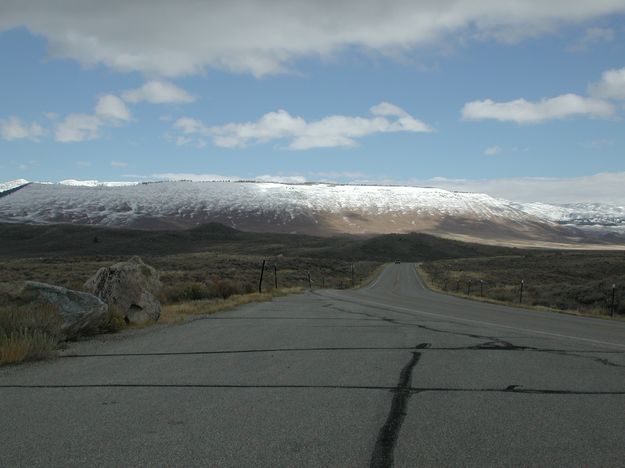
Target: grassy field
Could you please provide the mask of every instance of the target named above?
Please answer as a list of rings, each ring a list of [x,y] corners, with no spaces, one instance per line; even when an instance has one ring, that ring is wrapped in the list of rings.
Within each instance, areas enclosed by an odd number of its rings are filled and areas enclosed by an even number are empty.
[[[193,229],[172,231],[146,231],[73,225],[29,225],[0,223],[0,259],[50,257],[76,257],[89,258],[138,255],[148,257],[214,252],[229,255],[251,255],[259,257],[278,257],[332,259],[348,261],[371,261],[384,262],[398,259],[404,261],[416,261],[483,256],[508,255],[519,253],[518,249],[468,243],[440,238],[424,234],[392,234],[368,238],[356,237],[317,237],[298,234],[279,234],[243,232],[217,224],[208,224]]]
[[[172,304],[193,300],[226,299],[231,296],[258,292],[262,261],[267,261],[262,284],[263,293],[285,288],[347,288],[366,280],[381,263],[395,260],[414,261],[516,253],[511,249],[458,242],[421,234],[389,235],[370,238],[352,238],[346,237],[324,238],[301,235],[254,233],[241,232],[218,224],[211,224],[184,231],[145,231],[69,225],[42,225],[0,224],[0,283],[17,286],[25,280],[35,280],[80,290],[86,280],[100,268],[126,259],[133,255],[140,255],[146,263],[158,269],[164,286],[160,298],[163,303]]]
[[[625,255],[621,252],[543,252],[527,255],[505,256],[482,258],[447,260],[424,263],[420,268],[427,274],[432,285],[437,289],[455,294],[467,295],[506,303],[536,306],[591,315],[610,315],[612,302],[612,284],[616,285],[615,294],[615,314],[625,314]],[[523,282],[523,293],[521,298],[521,282]]]
[[[625,313],[622,287],[625,283],[625,257],[624,253],[554,252],[479,245],[418,234],[385,235],[369,238],[346,237],[324,238],[291,234],[244,233],[215,223],[184,231],[144,231],[68,225],[40,225],[0,224],[0,364],[48,357],[59,344],[58,332],[50,323],[50,311],[32,310],[13,304],[9,298],[25,280],[35,280],[79,290],[98,269],[137,255],[160,271],[163,287],[159,298],[163,305],[162,322],[175,323],[190,316],[224,310],[254,301],[266,301],[283,294],[314,288],[347,288],[364,283],[387,261],[423,262],[423,268],[434,286],[447,292],[480,296],[480,279],[484,298],[504,302],[518,302],[520,281],[525,280],[523,304],[600,314],[608,313],[612,282],[617,284],[617,313]],[[122,318],[113,313],[103,331],[114,331],[124,327]],[[261,294],[258,290],[262,260],[266,261]]]

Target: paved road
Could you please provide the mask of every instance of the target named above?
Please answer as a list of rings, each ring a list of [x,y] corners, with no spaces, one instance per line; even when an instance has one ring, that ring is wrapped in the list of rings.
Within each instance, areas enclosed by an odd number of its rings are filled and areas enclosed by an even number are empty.
[[[390,265],[370,287],[356,291],[320,291],[249,306],[176,327],[156,327],[131,337],[75,344],[58,360],[0,370],[0,465],[7,466],[369,466],[491,466],[495,465],[620,466],[625,465],[625,323],[514,309],[468,301],[429,292],[422,285],[411,264]]]

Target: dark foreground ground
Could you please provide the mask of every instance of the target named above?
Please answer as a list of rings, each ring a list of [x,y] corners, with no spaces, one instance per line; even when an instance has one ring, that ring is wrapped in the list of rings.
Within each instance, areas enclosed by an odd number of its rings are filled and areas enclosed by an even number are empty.
[[[391,265],[367,288],[355,291],[323,291],[287,297],[172,327],[156,327],[129,335],[73,344],[59,360],[0,369],[1,466],[390,466],[467,465],[622,466],[625,454],[625,323],[495,306],[425,291],[411,264]]]

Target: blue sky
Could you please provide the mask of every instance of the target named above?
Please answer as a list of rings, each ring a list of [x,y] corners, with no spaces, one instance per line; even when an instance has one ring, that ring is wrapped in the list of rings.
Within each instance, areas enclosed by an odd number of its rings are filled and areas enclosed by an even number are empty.
[[[285,180],[420,184],[489,192],[510,198],[557,198],[561,183],[578,184],[581,198],[610,201],[625,181],[625,1],[586,2],[489,1],[353,2],[264,2],[234,1],[229,6],[208,2],[201,6],[185,2],[82,2],[80,6],[60,0],[54,4],[42,1],[4,2],[0,9],[0,55],[4,72],[0,76],[0,180],[20,179],[54,181],[66,179],[130,180],[220,177]],[[514,189],[531,179],[533,190]]]

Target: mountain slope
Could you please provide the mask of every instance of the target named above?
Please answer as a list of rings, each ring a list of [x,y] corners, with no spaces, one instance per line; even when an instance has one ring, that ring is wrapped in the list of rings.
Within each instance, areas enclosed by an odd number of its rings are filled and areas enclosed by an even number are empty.
[[[77,181],[68,181],[64,184],[28,184],[0,200],[0,221],[34,223],[70,223],[148,229],[181,229],[216,222],[244,231],[302,233],[326,236],[338,234],[369,235],[392,233],[421,232],[466,238],[509,241],[516,240],[555,242],[574,242],[588,238],[583,232],[541,216],[537,206],[527,209],[521,205],[477,193],[452,192],[440,189],[415,187],[314,184],[292,184],[237,182],[167,182],[136,184],[106,184],[89,181],[89,186],[77,185]]]

